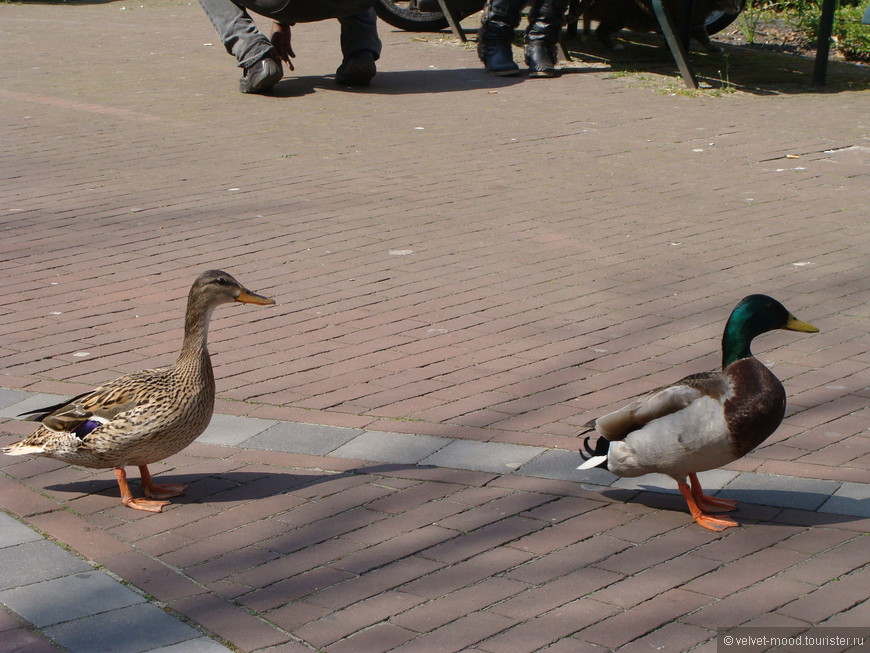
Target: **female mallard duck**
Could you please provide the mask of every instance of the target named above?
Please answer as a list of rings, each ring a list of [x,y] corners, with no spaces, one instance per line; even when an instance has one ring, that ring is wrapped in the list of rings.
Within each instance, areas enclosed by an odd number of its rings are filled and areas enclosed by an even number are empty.
[[[705,514],[704,510],[735,510],[736,501],[710,497],[704,494],[695,473],[720,467],[744,456],[774,432],[784,417],[786,400],[784,388],[774,374],[751,354],[750,345],[754,337],[771,330],[782,329],[812,333],[818,329],[793,317],[782,304],[765,295],[752,295],[743,299],[731,313],[722,338],[722,370],[691,375],[672,385],[647,394],[619,410],[599,418],[590,423],[601,436],[593,449],[586,438],[581,456],[587,461],[577,469],[602,467],[619,476],[634,477],[649,473],[663,473],[675,479],[695,521],[710,530],[719,531],[737,524],[734,520]]]
[[[169,502],[161,500],[184,493],[185,485],[155,485],[146,466],[183,450],[207,428],[213,412],[215,385],[207,344],[208,325],[213,311],[218,305],[235,302],[263,305],[275,304],[273,300],[247,290],[226,272],[212,270],[199,275],[189,292],[182,349],[176,361],[170,368],[146,370],[126,375],[63,403],[24,413],[42,424],[31,436],[3,448],[3,453],[14,455],[34,454],[89,468],[114,468],[123,504],[138,510],[158,512]],[[124,468],[131,464],[139,467],[143,492],[148,499],[134,499],[129,489]]]

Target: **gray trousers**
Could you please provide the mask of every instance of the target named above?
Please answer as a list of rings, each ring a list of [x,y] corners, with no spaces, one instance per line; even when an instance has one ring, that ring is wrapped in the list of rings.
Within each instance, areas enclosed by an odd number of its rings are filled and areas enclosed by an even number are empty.
[[[293,9],[294,2],[283,0],[198,0],[219,35],[227,51],[236,58],[240,67],[248,67],[271,52],[273,47],[267,36],[260,32],[248,13],[248,9],[279,22],[295,22],[299,19]],[[346,58],[356,52],[367,50],[372,52],[376,60],[380,56],[382,45],[377,33],[375,12],[371,7],[360,12],[338,18],[341,25],[340,41],[342,54]]]

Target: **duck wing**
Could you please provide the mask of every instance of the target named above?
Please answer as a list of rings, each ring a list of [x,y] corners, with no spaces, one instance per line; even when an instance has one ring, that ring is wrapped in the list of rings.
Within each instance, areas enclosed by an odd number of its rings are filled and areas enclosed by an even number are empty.
[[[639,398],[622,408],[594,420],[590,425],[606,439],[612,441],[624,439],[628,434],[644,426],[654,420],[683,410],[699,398],[706,396],[721,400],[728,394],[728,383],[720,371],[690,375],[672,385],[657,389]]]
[[[127,411],[147,401],[143,389],[160,377],[165,370],[146,370],[119,378],[95,389],[54,405],[28,411],[19,415],[31,421],[38,421],[50,430],[60,432],[75,432],[86,426],[90,420],[93,424],[90,430],[97,425],[111,420],[120,413]],[[80,437],[85,434],[77,433]]]

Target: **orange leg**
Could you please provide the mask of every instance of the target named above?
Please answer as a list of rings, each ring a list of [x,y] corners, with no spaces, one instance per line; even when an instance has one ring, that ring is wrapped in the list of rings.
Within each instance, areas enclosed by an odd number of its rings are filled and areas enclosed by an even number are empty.
[[[122,504],[131,508],[151,512],[161,512],[163,506],[170,502],[164,501],[151,501],[147,499],[137,499],[133,497],[128,486],[126,473],[123,467],[119,467],[114,470],[120,491]]]
[[[691,489],[687,483],[683,482],[678,482],[678,488],[686,501],[693,519],[702,526],[713,531],[723,531],[725,528],[738,526],[738,523],[731,519],[726,517],[718,517],[706,514],[700,509],[696,502]]]
[[[712,497],[704,494],[698,478],[695,473],[690,473],[689,477],[692,495],[698,505],[709,512],[724,511],[732,511],[737,509],[737,502],[730,499]]]
[[[153,483],[151,475],[146,465],[140,465],[139,467],[141,478],[141,484],[146,497],[154,499],[164,499],[182,495],[187,486],[183,484],[173,484],[157,485]]]

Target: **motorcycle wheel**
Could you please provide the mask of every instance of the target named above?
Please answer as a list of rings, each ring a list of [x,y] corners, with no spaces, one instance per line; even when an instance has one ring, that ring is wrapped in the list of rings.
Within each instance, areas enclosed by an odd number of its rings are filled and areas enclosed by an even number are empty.
[[[417,9],[417,0],[375,0],[374,8],[377,15],[385,22],[399,29],[414,32],[436,32],[447,28],[449,23],[441,11],[425,12]],[[480,9],[462,10],[457,11],[459,21]],[[481,0],[480,7],[484,4]]]
[[[377,15],[387,23],[399,29],[414,32],[436,32],[448,28],[448,22],[443,13],[439,11],[431,12],[420,11],[417,7],[417,0],[375,0],[374,8]],[[745,7],[747,0],[742,0],[741,7],[739,13],[714,12],[708,16],[705,25],[708,34],[714,34],[728,27],[739,15]],[[475,12],[479,9],[469,9],[457,11],[460,21]]]
[[[711,13],[707,18],[705,22],[705,27],[708,34],[711,35],[723,30],[733,22],[745,8],[746,4],[746,0],[742,0],[740,10],[736,13],[729,13],[718,11]]]

